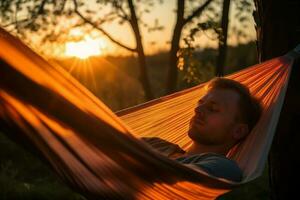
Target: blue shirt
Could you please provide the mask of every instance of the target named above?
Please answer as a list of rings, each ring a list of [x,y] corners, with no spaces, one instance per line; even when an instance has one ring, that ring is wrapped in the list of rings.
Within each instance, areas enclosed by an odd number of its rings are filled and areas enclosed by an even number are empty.
[[[225,179],[237,182],[241,181],[243,175],[242,171],[238,166],[235,161],[229,159],[225,156],[220,154],[208,152],[209,153],[204,153],[187,156],[182,155],[174,159],[182,164],[191,165],[194,169],[194,167],[198,167],[206,172],[211,175],[221,178],[225,178]],[[142,138],[142,140],[146,142],[154,149],[160,153],[168,157],[172,157],[175,154],[183,154],[186,152],[177,145],[156,137],[150,137],[148,138]]]

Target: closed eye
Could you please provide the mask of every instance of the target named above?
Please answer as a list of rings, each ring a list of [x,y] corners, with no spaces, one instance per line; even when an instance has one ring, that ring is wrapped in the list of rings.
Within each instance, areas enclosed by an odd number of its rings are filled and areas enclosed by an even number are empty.
[[[207,106],[207,109],[212,112],[216,112],[220,111],[219,108],[218,103],[213,100],[207,100],[207,101],[204,99],[200,99],[197,104],[199,105],[197,106],[201,105],[206,104],[205,106]]]
[[[208,105],[208,109],[213,112],[218,112],[219,110],[220,112],[219,107],[217,103],[213,101],[209,101],[207,105]]]
[[[203,98],[199,100],[197,104],[200,105],[204,103],[205,103],[205,99]]]
[[[200,105],[204,103],[204,101],[203,100],[199,100],[197,104]]]
[[[208,109],[213,112],[218,112],[219,110],[217,106],[213,105],[209,105]]]

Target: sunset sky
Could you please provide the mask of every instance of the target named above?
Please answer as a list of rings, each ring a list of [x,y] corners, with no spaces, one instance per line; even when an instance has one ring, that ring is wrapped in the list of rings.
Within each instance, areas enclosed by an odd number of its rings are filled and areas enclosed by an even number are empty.
[[[140,25],[144,44],[145,52],[150,55],[159,51],[166,50],[170,48],[169,42],[172,36],[173,26],[174,28],[176,17],[174,11],[176,8],[176,1],[174,0],[163,1],[162,5],[157,2],[150,12],[143,15],[143,20],[150,25],[154,24],[155,19],[159,19],[159,24],[164,26],[164,29],[162,31],[148,32],[147,29]],[[111,23],[104,26],[107,31],[115,38],[128,46],[133,47],[135,43],[133,34],[128,24],[125,24],[121,26],[117,23]],[[114,54],[130,54],[130,52],[110,43],[104,36],[100,36],[104,41],[104,49],[102,49],[103,53]],[[197,43],[202,47],[217,47],[217,40],[209,39],[210,35],[209,31],[204,33],[200,33],[197,38]],[[256,37],[256,33],[254,28],[254,24],[251,13],[249,17],[251,19],[249,29],[247,31],[250,40],[254,40]],[[237,23],[234,17],[235,11],[234,13],[235,7],[231,5],[230,16],[230,22],[229,26],[232,27],[232,24]],[[228,41],[229,45],[235,45],[237,41],[235,37],[231,37]],[[200,21],[204,21],[206,14],[200,17]],[[90,7],[93,7],[92,3]],[[240,42],[246,42],[245,40]]]
[[[175,12],[176,6],[176,0],[166,0],[161,3],[157,3],[151,8],[150,12],[143,15],[142,19],[146,24],[153,25],[156,18],[159,22],[159,25],[161,25],[165,28],[161,31],[148,32],[144,26],[140,25],[145,53],[148,54],[154,54],[161,51],[167,51],[170,47],[169,41],[170,42],[176,18]],[[97,31],[93,31],[88,34],[86,34],[80,27],[69,32],[69,36],[81,35],[84,41],[69,41],[68,43],[64,43],[61,47],[55,46],[53,48],[49,48],[50,56],[58,57],[75,56],[84,58],[90,55],[105,55],[109,54],[116,55],[132,55],[133,53],[118,46],[109,41],[109,39]],[[134,36],[130,26],[125,22],[122,26],[117,21],[104,24],[103,28],[117,40],[129,47],[134,48],[135,46]],[[211,47],[217,48],[216,35],[213,35],[212,32],[206,31],[205,32],[201,32],[197,35],[195,44],[197,44],[200,48]],[[247,17],[250,19],[249,26],[246,31],[248,35],[248,40],[239,39],[239,43],[244,43],[250,40],[255,40],[256,36],[253,19],[250,12]],[[233,25],[238,23],[234,16],[235,12],[235,7],[231,3],[229,29],[229,37],[231,28]],[[98,17],[99,16],[103,15],[109,10],[104,8],[100,11],[97,10],[97,6],[93,3],[86,4],[90,10],[96,9]],[[228,38],[228,44],[233,45],[237,44],[237,37],[233,36]],[[207,13],[204,13],[197,22],[204,22],[207,17]],[[185,29],[182,34],[183,36],[187,33],[187,29]],[[137,8],[143,10],[143,4]],[[84,54],[83,55],[83,50],[88,53]],[[63,23],[67,24],[70,23],[66,21]]]

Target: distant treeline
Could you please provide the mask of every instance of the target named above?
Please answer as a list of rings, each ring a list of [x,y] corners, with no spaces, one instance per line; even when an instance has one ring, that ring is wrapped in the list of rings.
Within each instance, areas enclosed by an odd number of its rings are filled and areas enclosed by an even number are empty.
[[[92,57],[85,61],[72,58],[61,60],[55,60],[55,62],[62,66],[86,87],[114,111],[126,108],[144,102],[144,93],[142,88],[138,79],[139,75],[139,70],[137,60],[135,56],[107,56],[105,57]],[[178,90],[190,87],[210,79],[215,75],[215,65],[218,51],[215,49],[208,48],[201,50],[195,50],[192,62],[186,58],[186,69],[180,71],[178,83]],[[225,67],[225,75],[242,69],[258,62],[255,41],[237,46],[228,46],[227,57]],[[166,84],[167,69],[169,58],[168,52],[162,52],[149,56],[146,58],[151,86],[154,92],[156,98],[164,95]],[[193,64],[193,73],[195,77],[191,77],[191,73],[185,70]]]

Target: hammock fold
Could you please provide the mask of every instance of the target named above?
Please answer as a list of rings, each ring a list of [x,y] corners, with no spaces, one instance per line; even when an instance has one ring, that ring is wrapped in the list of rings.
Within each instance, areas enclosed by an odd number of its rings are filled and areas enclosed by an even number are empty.
[[[259,122],[246,140],[231,150],[227,156],[237,161],[244,172],[244,177],[242,182],[237,183],[212,176],[201,170],[194,170],[158,154],[137,137],[152,136],[159,137],[179,145],[184,149],[188,148],[191,142],[186,133],[197,101],[204,93],[205,83],[195,87],[142,104],[135,107],[123,110],[115,114],[85,88],[60,67],[53,66],[4,30],[0,29],[0,55],[1,59],[0,76],[0,120],[16,132],[29,140],[43,155],[63,180],[76,189],[90,197],[98,197],[109,199],[211,199],[230,190],[239,185],[252,180],[260,176],[264,167],[270,147],[283,102],[294,57],[290,54],[261,63],[227,76],[248,86],[252,94],[261,100],[264,108],[263,114]],[[12,130],[5,134],[13,134]]]
[[[243,183],[253,180],[262,174],[275,130],[283,102],[286,89],[292,64],[292,59],[287,56],[272,59],[263,63],[252,66],[226,77],[240,82],[248,86],[252,95],[258,98],[262,103],[264,110],[260,121],[245,141],[240,144],[231,150],[227,156],[236,161],[244,173]],[[205,92],[205,87],[206,83],[156,100],[151,102],[121,111],[117,113],[126,124],[130,126],[139,136],[148,137],[159,137],[179,145],[185,150],[191,145],[191,141],[187,134],[190,119],[194,114],[194,109],[199,99]]]

